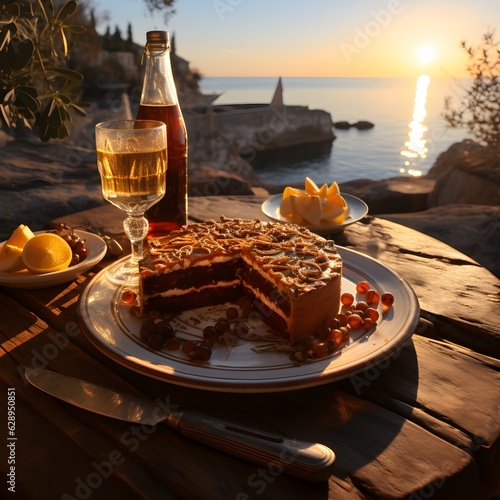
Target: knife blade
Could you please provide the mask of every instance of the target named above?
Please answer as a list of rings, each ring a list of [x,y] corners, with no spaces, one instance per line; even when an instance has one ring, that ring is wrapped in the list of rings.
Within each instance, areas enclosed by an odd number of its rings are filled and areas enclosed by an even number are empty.
[[[34,386],[51,395],[80,408],[108,417],[138,424],[153,425],[164,422],[185,436],[237,457],[267,467],[280,468],[286,473],[310,481],[318,482],[327,480],[331,474],[335,456],[333,450],[322,444],[303,441],[267,432],[248,426],[236,424],[194,411],[180,409],[167,400],[161,401],[159,397],[155,401],[122,392],[116,392],[83,380],[45,369],[30,368],[25,368],[25,377]]]

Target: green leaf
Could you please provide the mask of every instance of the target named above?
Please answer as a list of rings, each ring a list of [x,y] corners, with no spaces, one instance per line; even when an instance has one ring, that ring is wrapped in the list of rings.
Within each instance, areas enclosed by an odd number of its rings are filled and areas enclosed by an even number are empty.
[[[11,88],[5,95],[3,100],[6,105],[11,104],[15,98],[15,88]]]
[[[60,76],[62,76],[66,78],[71,81],[80,81],[84,78],[83,77],[79,72],[72,70],[64,68],[50,67],[47,68],[47,70]]]
[[[48,122],[50,127],[56,129],[57,129],[61,126],[64,121],[63,114],[60,106],[56,105],[54,108],[54,112],[53,112],[48,116],[47,121]]]
[[[20,42],[12,43],[15,40],[12,40],[9,46],[12,46],[12,51],[8,53],[11,61],[11,65],[14,70],[18,71],[24,68],[31,61],[34,50],[33,42],[29,39],[26,39]]]
[[[54,99],[58,99],[59,101],[65,105],[70,105],[72,101],[69,97],[63,94],[59,94],[59,93],[55,95],[54,94]]]
[[[0,52],[3,51],[5,45],[9,44],[11,38],[11,34],[10,30],[6,29],[5,29],[0,32]]]
[[[60,28],[62,29],[60,30],[63,47],[63,53],[66,57],[68,54],[68,46],[67,39],[65,34],[64,29]]]
[[[69,132],[64,122],[58,130],[57,136],[59,139],[63,139],[69,135]]]
[[[81,106],[71,103],[70,106],[81,116],[87,116],[87,112],[85,111],[84,106],[85,104],[86,106],[85,107],[90,107],[90,104],[88,103],[81,103]]]
[[[52,0],[38,0],[38,2],[45,14],[49,17],[53,17],[55,9],[54,4]]]
[[[72,15],[73,15],[76,10],[78,6],[77,2],[73,0],[68,0],[61,8],[58,13],[56,17],[57,21],[64,21]]]
[[[9,115],[3,104],[0,104],[0,110],[2,114],[2,116],[8,128],[11,124]]]
[[[39,109],[39,103],[37,99],[38,95],[36,90],[32,87],[19,87],[17,90],[16,104],[18,98],[25,107],[29,109],[32,113],[36,113]]]
[[[16,3],[12,3],[4,6],[4,11],[11,16],[18,17],[20,14],[20,5]]]
[[[55,109],[56,105],[56,101],[53,99],[51,99],[50,104],[50,106],[47,106],[44,111],[43,115],[45,118],[46,119],[51,116]]]
[[[12,72],[12,68],[11,67],[10,62],[7,51],[3,50],[4,51],[0,51],[0,71],[4,74],[6,75]]]
[[[72,33],[77,34],[82,34],[86,32],[86,28],[81,26],[75,25],[65,25],[67,24],[63,25],[64,28]]]

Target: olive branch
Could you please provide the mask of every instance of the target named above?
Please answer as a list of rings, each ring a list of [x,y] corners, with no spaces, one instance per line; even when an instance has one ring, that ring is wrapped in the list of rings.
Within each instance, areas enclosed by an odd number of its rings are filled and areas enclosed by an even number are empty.
[[[29,4],[8,0],[0,8],[0,79],[2,86],[0,92],[0,121],[6,128],[15,128],[22,126],[32,130],[36,125],[41,141],[47,141],[52,138],[63,138],[69,135],[66,123],[67,119],[71,120],[71,112],[75,111],[79,114],[85,115],[84,104],[79,104],[78,83],[84,78],[81,74],[68,68],[69,54],[71,47],[71,35],[78,35],[84,32],[86,28],[68,23],[78,6],[76,0],[69,0],[57,9],[53,0],[38,0]]]

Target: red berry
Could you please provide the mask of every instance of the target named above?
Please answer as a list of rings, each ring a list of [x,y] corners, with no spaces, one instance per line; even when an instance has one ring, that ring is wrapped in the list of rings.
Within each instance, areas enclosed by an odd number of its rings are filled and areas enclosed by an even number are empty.
[[[148,338],[147,342],[148,346],[155,350],[159,350],[162,349],[165,344],[165,340],[163,336],[155,333]]]
[[[372,319],[368,317],[365,317],[363,321],[363,328],[367,331],[371,329],[374,325],[374,323]]]
[[[375,324],[379,318],[379,313],[375,308],[369,307],[365,312],[365,318],[370,318]]]
[[[395,300],[393,294],[390,292],[386,292],[382,294],[381,299],[383,311],[385,314],[391,308]]]
[[[347,321],[348,315],[346,314],[339,313],[337,316],[337,318],[340,324],[340,326],[345,326],[347,325]]]
[[[369,307],[367,303],[364,301],[360,301],[356,303],[355,310],[363,311],[364,312]]]
[[[165,340],[174,336],[175,335],[175,331],[171,324],[163,320],[155,320],[155,330],[157,334],[162,336]]]
[[[351,305],[354,301],[354,296],[350,293],[346,292],[341,295],[341,301],[342,305],[347,307]]]
[[[332,318],[328,321],[328,325],[327,326],[331,329],[339,328],[341,325],[339,319],[335,317],[336,318]]]
[[[352,314],[347,318],[348,324],[353,330],[355,330],[359,328],[363,325],[363,319],[360,315],[356,314]]]
[[[128,304],[134,304],[136,300],[137,296],[135,292],[131,290],[123,290],[121,298],[123,303]]]
[[[239,312],[237,308],[235,307],[230,307],[226,310],[226,314],[227,320],[231,321],[235,321],[239,316]]]
[[[339,329],[335,329],[331,331],[331,338],[335,341],[336,345],[337,346],[341,345],[343,336],[341,330]]]
[[[380,301],[380,296],[379,292],[373,289],[371,289],[367,291],[366,296],[366,302],[370,305],[377,305]]]
[[[220,319],[220,320],[216,322],[215,327],[217,331],[221,334],[223,334],[224,333],[230,329],[230,326],[227,320],[225,319]]]
[[[344,344],[348,342],[350,338],[350,336],[349,329],[345,327],[342,327],[339,329],[342,335],[341,345],[342,344]]]
[[[196,346],[192,352],[190,354],[191,359],[199,361],[208,361],[210,358],[212,353],[212,349],[208,346],[200,344],[200,345]]]
[[[145,342],[148,342],[149,337],[155,333],[155,325],[153,321],[148,319],[141,324],[140,335],[141,339]]]
[[[316,337],[319,339],[323,340],[327,340],[329,337],[330,331],[331,329],[327,326],[325,326],[321,328],[316,332]]]
[[[165,348],[170,351],[176,351],[180,348],[181,344],[181,340],[175,337],[168,338],[165,344]]]
[[[183,353],[188,354],[186,355],[190,356],[192,352],[193,352],[197,345],[197,343],[193,341],[189,340],[184,340],[186,341],[183,341],[181,349]]]
[[[365,294],[370,288],[370,286],[368,282],[364,281],[361,281],[357,283],[356,287],[356,291],[361,294]]]
[[[214,327],[216,326],[208,325],[210,326],[206,326],[203,330],[203,334],[204,340],[206,340],[212,344],[213,345],[220,335],[219,331]]]
[[[312,346],[313,357],[317,358],[321,358],[327,356],[329,353],[328,343],[320,340],[316,339]]]

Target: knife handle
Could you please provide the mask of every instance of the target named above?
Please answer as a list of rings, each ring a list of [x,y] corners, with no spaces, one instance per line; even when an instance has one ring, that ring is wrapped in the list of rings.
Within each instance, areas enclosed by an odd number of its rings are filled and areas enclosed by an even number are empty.
[[[173,410],[167,419],[168,425],[177,430],[183,435],[242,459],[247,460],[268,468],[270,473],[277,475],[283,472],[310,481],[326,481],[330,475],[335,456],[334,452],[330,448],[318,443],[311,443],[287,438],[248,427],[221,420],[193,411]]]

